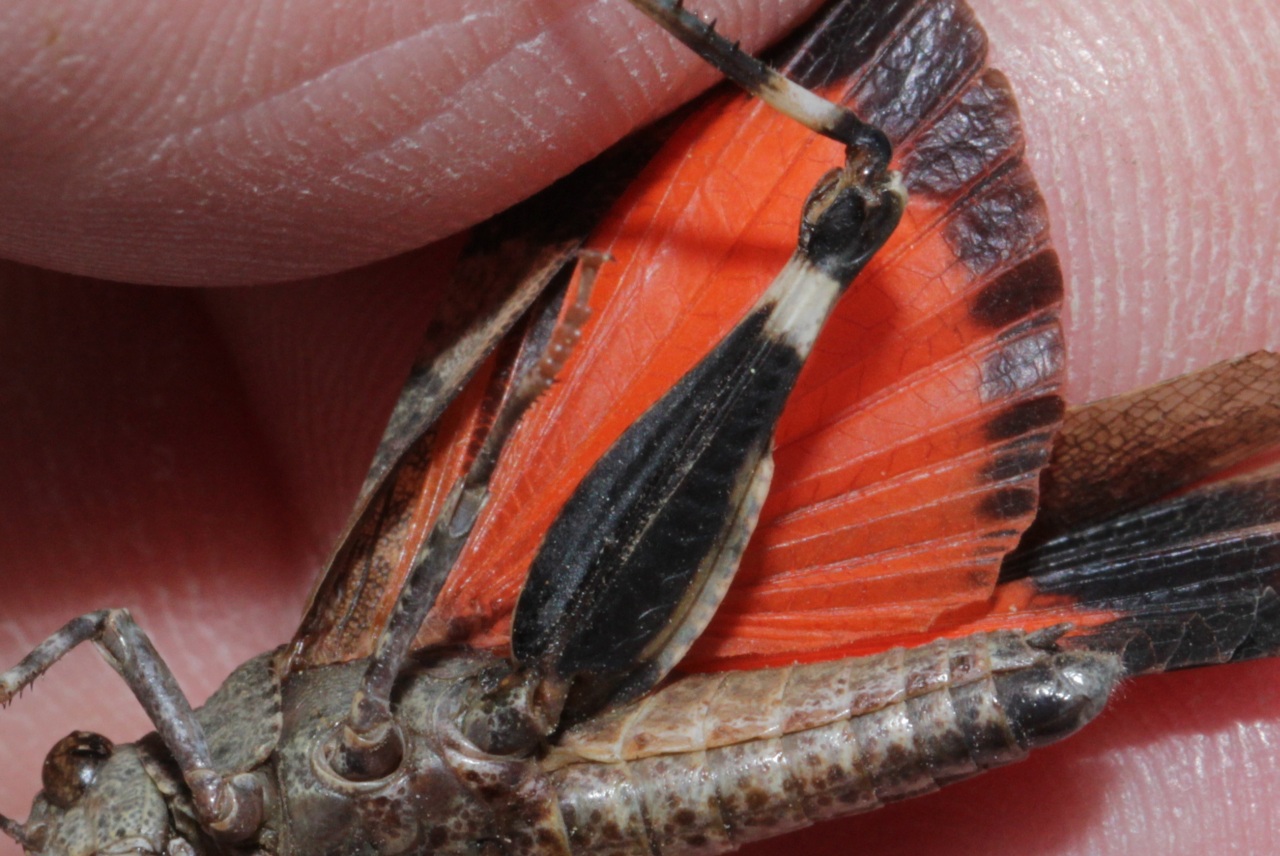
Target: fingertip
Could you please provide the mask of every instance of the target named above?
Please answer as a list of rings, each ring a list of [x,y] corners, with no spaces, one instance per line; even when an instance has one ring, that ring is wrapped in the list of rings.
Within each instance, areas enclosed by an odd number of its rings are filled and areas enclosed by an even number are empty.
[[[126,14],[107,14],[120,0],[66,8],[61,33],[45,50],[20,52],[10,62],[9,104],[42,103],[38,93],[57,68],[57,53],[75,48],[76,61],[55,118],[20,110],[0,146],[0,254],[31,264],[107,279],[163,284],[214,285],[274,282],[331,273],[422,246],[510,206],[712,82],[711,73],[623,2],[581,0],[493,5],[462,0],[424,5],[406,0],[372,6],[288,4],[255,14],[204,2],[185,4],[185,14],[139,26]],[[806,12],[775,0],[708,3],[705,12],[720,15],[723,27],[754,49]],[[19,34],[38,27],[37,16],[17,14]]]
[[[973,2],[990,36],[995,61],[1012,79],[1026,128],[1029,158],[1047,201],[1068,285],[1067,335],[1071,350],[1069,398],[1079,402],[1132,389],[1261,347],[1280,348],[1280,292],[1274,284],[1280,219],[1268,214],[1280,192],[1280,151],[1268,143],[1280,94],[1279,9],[1242,0],[1205,6],[1190,0],[1117,5],[1098,0],[1074,4]]]

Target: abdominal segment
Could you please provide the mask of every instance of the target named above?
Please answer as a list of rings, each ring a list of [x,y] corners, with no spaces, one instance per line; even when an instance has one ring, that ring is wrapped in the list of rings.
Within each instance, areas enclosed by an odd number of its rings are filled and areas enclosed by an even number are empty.
[[[1102,708],[1120,672],[1118,661],[1109,654],[1058,651],[1051,635],[1001,632],[889,651],[875,656],[755,671],[697,675],[680,679],[650,697],[568,731],[545,760],[573,851],[597,854],[712,854],[842,815],[866,811],[1023,758],[1029,749],[1072,734]]]

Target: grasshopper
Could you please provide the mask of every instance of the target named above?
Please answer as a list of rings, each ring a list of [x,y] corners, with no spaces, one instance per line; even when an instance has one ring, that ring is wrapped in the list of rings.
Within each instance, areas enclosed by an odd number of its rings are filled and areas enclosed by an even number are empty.
[[[509,298],[477,316],[459,343],[420,366],[405,389],[352,521],[293,643],[249,661],[198,711],[193,711],[160,657],[126,611],[104,610],[76,618],[0,678],[9,699],[79,643],[92,641],[123,676],[157,730],[127,747],[80,731],[57,743],[46,762],[44,788],[25,824],[4,820],[4,829],[33,853],[709,853],[926,791],[1021,757],[1028,749],[1067,736],[1096,715],[1124,674],[1267,655],[1276,649],[1274,559],[1243,567],[1210,550],[1187,573],[1205,576],[1216,597],[1167,598],[1153,618],[1146,589],[1126,593],[1105,585],[1081,592],[1071,554],[1083,544],[1141,565],[1127,536],[1145,526],[1172,539],[1248,529],[1250,556],[1275,554],[1275,479],[1255,478],[1099,524],[1071,518],[1038,547],[1004,564],[998,581],[1035,608],[1038,597],[1077,597],[1084,606],[1075,624],[992,617],[989,626],[872,654],[707,675],[676,675],[714,628],[774,479],[774,435],[797,379],[838,299],[894,236],[911,194],[954,194],[988,166],[945,151],[895,167],[893,142],[919,106],[882,107],[884,130],[753,63],[678,5],[656,3],[649,11],[768,104],[846,146],[846,163],[823,175],[801,207],[797,251],[742,317],[609,445],[558,510],[528,571],[511,623],[509,656],[458,644],[458,624],[431,620],[490,500],[496,472],[514,431],[565,368],[585,325],[593,279],[607,260],[579,250],[576,222],[518,268]],[[1034,233],[1020,257],[1013,237],[970,229],[994,274],[966,308],[972,320],[1004,337],[981,368],[983,400],[999,403],[984,428],[1001,450],[982,513],[1007,542],[1035,510],[1034,483],[1062,409],[1051,386],[1062,352],[1052,313],[1061,289],[1055,258]],[[393,538],[399,489],[430,469],[429,440],[455,390],[467,384],[493,347],[510,355],[493,379],[484,429],[420,541],[408,541],[412,561],[375,633],[334,620],[349,569]],[[1252,390],[1275,373],[1262,357],[1229,371]],[[993,84],[957,101],[978,118],[1001,94]],[[551,284],[575,256],[583,259],[577,287],[560,294]],[[853,21],[884,25],[871,5],[844,4]],[[1019,235],[1037,206],[1024,195],[1009,229]],[[1267,438],[1267,424],[1229,439],[1238,445]],[[1207,506],[1237,513],[1197,529]],[[370,645],[366,655],[350,658],[349,631]],[[1017,171],[995,143],[1005,177]],[[867,40],[896,31],[869,25]],[[855,38],[854,56],[876,54]],[[1098,436],[1088,426],[1067,437]]]

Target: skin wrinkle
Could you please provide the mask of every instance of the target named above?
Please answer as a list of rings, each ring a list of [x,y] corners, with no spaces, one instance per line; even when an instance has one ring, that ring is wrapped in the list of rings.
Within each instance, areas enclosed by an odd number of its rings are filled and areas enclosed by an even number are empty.
[[[1182,215],[1177,207],[1171,207],[1169,224],[1182,227],[1187,236],[1176,243],[1170,241],[1167,245],[1182,246],[1184,240],[1189,248],[1185,259],[1166,260],[1166,265],[1181,264],[1194,271],[1224,270],[1237,262],[1223,250],[1228,237],[1234,229],[1223,233],[1228,222],[1236,217],[1239,208],[1228,205],[1222,196],[1211,200],[1209,210],[1191,210]],[[1205,91],[1205,74],[1193,80],[1187,71],[1178,69],[1167,54],[1161,76],[1172,81],[1184,95],[1179,104],[1178,117],[1181,121],[1180,135],[1190,138],[1208,136],[1202,147],[1207,151],[1230,151],[1233,146],[1223,133],[1232,123],[1228,121],[1197,121],[1195,116],[1211,116],[1210,103]],[[1175,317],[1181,312],[1212,313],[1212,306],[1206,305],[1206,298],[1193,293],[1186,296],[1190,307],[1173,304],[1167,308]],[[1170,168],[1164,177],[1169,190],[1165,198],[1176,198],[1176,169]],[[1174,33],[1171,41],[1179,54],[1191,49],[1185,34]],[[1170,326],[1161,355],[1176,352],[1179,342],[1172,334]],[[1233,76],[1228,72],[1224,75],[1229,93],[1235,89]],[[1236,102],[1232,99],[1224,112],[1229,116],[1236,111]],[[1205,30],[1212,33],[1212,20],[1205,20]],[[1232,168],[1229,158],[1222,168],[1224,172]],[[1220,320],[1213,330],[1221,329]],[[1164,366],[1161,358],[1158,370]],[[1213,331],[1204,331],[1211,336]]]
[[[645,21],[637,17],[633,19],[624,19],[617,27],[604,31],[600,37],[608,41],[612,53],[617,56],[625,74],[619,79],[629,85],[626,92],[620,92],[606,104],[616,111],[611,120],[622,113],[622,104],[628,101],[646,101],[651,109],[657,106],[652,100],[654,91],[647,85],[650,79],[656,79],[666,83],[667,77],[656,57],[679,47],[646,25]],[[596,31],[600,31],[599,16],[590,13],[585,17]]]
[[[501,91],[512,91],[495,85],[487,77],[491,72],[503,70],[509,57],[524,54],[536,59],[540,56],[539,46],[547,40],[546,32],[540,32],[534,36],[513,45],[505,55],[494,57],[490,62],[467,77],[464,83],[455,90],[455,96],[449,99],[435,115],[422,121],[418,126],[386,142],[371,152],[359,154],[348,164],[356,169],[362,161],[385,158],[388,151],[410,142],[414,136],[425,134],[433,124],[454,112],[465,114],[467,107],[465,103],[467,93],[471,91],[492,93],[496,95]],[[509,106],[505,112],[529,130],[535,126],[528,118]],[[568,16],[561,16],[547,23],[558,24]],[[538,80],[540,75],[533,75],[533,79]]]
[[[439,24],[372,49],[331,67],[324,69],[277,92],[267,93],[260,99],[205,119],[196,124],[175,129],[155,143],[156,148],[182,148],[191,144],[198,137],[215,134],[220,126],[227,122],[244,126],[256,112],[264,113],[263,121],[275,123],[287,120],[280,113],[282,103],[294,95],[322,87],[345,76],[359,74],[365,65],[375,65],[385,56],[409,51],[413,43],[448,29],[447,25]],[[452,90],[460,95],[476,85],[474,75],[482,75],[507,57],[498,54],[481,68],[468,70],[457,78],[458,86]],[[361,111],[358,102],[351,100],[349,88],[343,87],[337,95],[339,100],[348,102],[352,115],[358,115]],[[380,147],[371,152],[358,152],[346,165],[354,167],[363,159],[375,159],[383,153]],[[301,104],[314,106],[309,112],[313,123],[325,116],[323,104],[304,99]],[[447,101],[438,112],[447,115],[456,105],[458,98],[444,99],[444,91],[432,86],[437,97]],[[419,132],[439,119],[438,114],[433,114],[417,128],[404,134],[402,138]],[[143,142],[120,153],[122,157],[147,148],[150,144]],[[354,148],[360,141],[347,135],[338,135],[338,139]],[[243,136],[248,139],[273,139],[273,134],[255,135],[246,131]],[[355,129],[360,125],[334,126],[335,131]],[[385,143],[382,148],[394,147],[398,138]],[[387,73],[379,72],[371,77],[375,80]],[[521,47],[518,43],[510,50],[515,53]],[[375,123],[373,128],[380,132],[383,128]],[[419,75],[410,75],[414,80],[420,79]],[[270,153],[265,149],[261,155]]]
[[[1153,232],[1151,248],[1144,248],[1148,267],[1148,281],[1160,275],[1162,269],[1168,266],[1182,267],[1191,270],[1202,268],[1206,239],[1218,223],[1214,210],[1218,206],[1211,202],[1210,210],[1184,210],[1179,206],[1168,206],[1163,232]],[[1187,84],[1172,57],[1172,51],[1164,51],[1158,56],[1155,76],[1170,88],[1189,93],[1173,103],[1173,127],[1169,129],[1158,128],[1147,116],[1142,120],[1140,134],[1172,133],[1176,138],[1195,138],[1197,131],[1192,113],[1198,112],[1194,97],[1197,87]],[[1160,173],[1150,183],[1160,187],[1159,197],[1169,199],[1178,199],[1180,173],[1167,161],[1174,160],[1161,150]],[[1181,337],[1170,323],[1164,325],[1165,335],[1158,348],[1149,358],[1159,371],[1165,354],[1175,350]],[[1177,294],[1170,302],[1159,304],[1166,317],[1184,317],[1191,303],[1196,302],[1193,295]],[[1175,33],[1172,48],[1180,53],[1182,47]],[[1174,251],[1162,257],[1160,246]]]
[[[457,120],[445,115],[435,126],[457,129],[449,138],[418,134],[418,145],[377,144],[394,152],[366,151],[333,159],[324,152],[345,138],[332,135],[379,124],[362,121],[360,112],[387,116],[377,105],[386,99],[376,91],[363,111],[346,111],[348,118],[323,114],[326,121],[313,124],[301,118],[309,105],[335,104],[324,80],[306,87],[317,93],[298,105],[297,94],[276,98],[266,107],[292,131],[285,146],[272,143],[275,126],[255,127],[257,109],[236,117],[249,125],[201,126],[196,140],[183,139],[181,128],[169,142],[142,144],[155,150],[142,164],[130,163],[130,153],[99,154],[80,169],[79,179],[68,183],[68,202],[89,191],[89,205],[69,206],[80,233],[103,234],[118,231],[121,218],[110,213],[136,192],[133,184],[150,184],[141,204],[125,215],[138,223],[129,240],[158,245],[158,253],[137,246],[103,254],[114,276],[125,276],[140,263],[154,268],[149,277],[167,283],[197,276],[222,283],[236,279],[237,259],[259,256],[257,277],[298,277],[307,266],[334,265],[324,259],[346,255],[346,265],[422,242],[432,234],[424,229],[424,217],[456,227],[527,192],[529,168],[516,165],[526,157],[545,160],[543,182],[584,156],[581,143],[601,128],[584,120],[600,118],[582,101],[565,112],[557,102],[525,98],[538,127],[559,127],[554,140],[572,139],[569,147],[542,143],[539,135],[490,138],[478,147],[471,143],[482,132],[483,111],[495,103],[484,95],[500,87],[519,90],[521,81],[547,78],[545,61],[525,66],[523,75],[478,80]],[[71,266],[84,243],[53,245],[46,234],[10,241],[10,254]],[[10,185],[10,195],[41,198],[35,205],[24,205],[28,217],[6,226],[6,231],[27,231],[50,203],[32,184],[40,179],[29,174]],[[431,197],[415,199],[424,211],[407,212],[398,186],[404,168],[430,177]],[[200,264],[183,263],[192,249],[182,237],[194,230],[210,242],[231,244]],[[629,103],[622,118],[608,118],[617,135],[654,111],[650,103]],[[315,235],[316,251],[283,257],[270,244],[305,241]],[[303,151],[317,173],[278,167],[288,151]],[[473,184],[477,172],[503,172],[510,178],[496,186]],[[582,27],[566,45],[552,47],[550,56],[570,54],[588,31]],[[425,152],[449,154],[455,164],[433,165]],[[352,191],[350,177],[363,173],[368,187]],[[492,127],[508,127],[510,116],[490,115]],[[247,216],[234,220],[229,213],[247,201]],[[373,208],[372,217],[344,215],[359,208]],[[486,60],[501,65],[489,38]],[[600,67],[586,55],[579,62],[585,71]],[[398,72],[388,78],[403,84],[414,76]],[[305,201],[322,206],[294,216]],[[671,51],[686,68],[692,65],[684,54]],[[614,4],[613,16],[635,14]],[[238,157],[247,144],[257,157]],[[661,96],[661,90],[650,88],[648,102]],[[270,76],[275,70],[258,65],[258,72]],[[462,76],[472,81],[477,76],[462,68]]]
[[[386,52],[430,34],[426,32],[407,37],[339,65],[283,91],[267,97],[245,109],[239,106],[234,113],[216,115],[200,124],[178,130],[154,143],[143,143],[118,153],[117,158],[126,160],[143,148],[154,145],[157,153],[147,160],[163,159],[159,152],[166,150],[181,150],[199,136],[216,131],[221,123],[236,121],[242,124],[246,115],[265,110],[267,122],[280,123],[280,116],[270,112],[278,103],[302,89],[323,86],[326,77],[334,77],[344,70],[356,69],[368,61],[376,61],[381,52]],[[111,174],[110,160],[101,165],[107,172],[101,177],[108,182],[119,180],[126,182],[132,177],[133,167],[126,165]],[[242,137],[250,142],[276,138],[276,133],[254,134],[240,129],[231,137]],[[323,107],[317,107],[315,115],[324,115]],[[229,156],[228,161],[237,162],[237,156]],[[269,154],[269,150],[259,152],[260,156]],[[467,79],[466,75],[460,75],[460,79]]]
[[[151,83],[168,81],[168,76],[154,74],[134,80],[134,85],[123,91],[124,102],[114,98],[113,110],[100,109],[88,115],[90,123],[75,109],[84,101],[88,106],[107,104],[108,94],[121,88],[112,86],[136,64],[136,58],[129,52],[117,49],[109,53],[94,53],[91,41],[99,31],[112,31],[112,21],[104,15],[69,31],[57,28],[51,12],[49,33],[43,41],[35,42],[44,50],[26,58],[22,66],[38,77],[48,73],[41,54],[51,55],[55,68],[63,67],[67,61],[66,52],[82,45],[79,63],[86,71],[75,81],[80,86],[69,91],[68,99],[52,102],[37,97],[28,99],[30,108],[41,112],[38,118],[58,122],[61,115],[69,121],[80,118],[73,128],[82,131],[106,124],[128,128],[140,118],[120,108],[132,102],[142,102],[146,92],[154,88]],[[169,41],[158,37],[167,31],[182,31],[180,21],[169,21],[163,16],[131,16],[121,37],[122,44],[151,34],[148,56],[158,67],[165,63],[162,57],[179,52]],[[154,94],[164,99],[157,106],[157,112],[167,112],[169,92],[160,88]],[[60,127],[51,139],[57,140],[65,136],[66,130]],[[20,97],[21,89],[9,87]],[[40,125],[32,124],[38,132]]]
[[[512,20],[495,14],[486,16],[472,11],[455,20],[450,17],[433,20],[411,32],[362,49],[357,53],[334,64],[310,71],[307,77],[294,83],[288,88],[267,93],[264,98],[239,107],[236,112],[247,112],[272,109],[276,104],[285,102],[296,89],[321,87],[331,80],[338,84],[346,73],[362,71],[365,65],[376,66],[386,58],[407,56],[410,60],[421,55],[421,42],[437,39],[439,43],[450,45],[459,37],[474,39],[513,35],[513,24],[521,23],[520,19]],[[492,58],[482,66],[471,68],[459,63],[448,81],[451,85],[435,91],[454,91],[474,75],[485,71],[496,59]],[[486,29],[475,22],[492,17],[493,25]],[[408,76],[417,83],[421,82],[421,76],[415,73]],[[513,50],[519,42],[502,47],[504,51]],[[215,124],[220,117],[213,117],[204,124]],[[539,22],[524,21],[525,26],[530,27]],[[440,9],[435,7],[432,14],[440,16]],[[525,31],[517,26],[515,33]]]
[[[1150,139],[1140,132],[1134,133],[1134,123],[1142,121],[1135,111],[1127,111],[1122,116],[1104,151],[1103,171],[1118,178],[1101,184],[1106,197],[1088,201],[1089,222],[1093,228],[1090,244],[1096,252],[1099,248],[1114,259],[1131,252],[1136,262],[1134,269],[1115,273],[1119,295],[1129,295],[1134,276],[1140,280],[1149,274],[1150,253],[1153,249],[1152,230],[1163,230],[1163,220],[1156,222],[1139,216],[1131,201],[1144,199],[1143,186],[1149,183],[1146,176],[1153,160],[1159,160],[1161,154],[1159,142],[1153,157],[1142,158],[1133,150],[1135,140]],[[1126,62],[1110,73],[1121,80],[1147,78],[1150,65],[1144,44],[1124,56]],[[1138,300],[1128,317],[1132,318],[1136,311],[1140,329],[1156,329],[1154,314],[1162,309],[1145,300]],[[1140,348],[1137,357],[1139,366],[1149,366],[1150,343],[1144,338],[1126,338],[1122,328],[1116,327],[1114,341],[1135,344]],[[1091,40],[1110,30],[1109,22],[1099,16],[1089,20],[1084,37]],[[1091,291],[1098,291],[1103,284],[1102,279],[1094,279]],[[1132,234],[1127,239],[1121,236],[1126,226]],[[1178,253],[1179,247],[1166,248],[1167,252]],[[1106,109],[1103,102],[1098,104],[1098,109]],[[1067,293],[1079,293],[1069,288]]]
[[[1275,44],[1280,35],[1280,29],[1273,20],[1270,25],[1256,32],[1231,9],[1222,21],[1210,20],[1209,25],[1216,28],[1215,37],[1225,39],[1232,33],[1239,33],[1245,43],[1235,57],[1238,62],[1227,64],[1223,55],[1215,53],[1208,58],[1207,65],[1210,73],[1219,79],[1235,79],[1229,91],[1235,94],[1233,114],[1238,114],[1253,99],[1266,92],[1262,45]],[[1223,121],[1214,125],[1218,128],[1244,134],[1237,151],[1233,152],[1228,161],[1229,168],[1243,170],[1242,184],[1247,187],[1257,187],[1266,184],[1266,177],[1260,173],[1258,164],[1265,160],[1271,146],[1263,132],[1243,121]],[[1238,251],[1227,242],[1230,236],[1248,229],[1251,216],[1263,222],[1276,220],[1275,200],[1277,194],[1273,192],[1269,207],[1265,202],[1253,211],[1245,211],[1236,206],[1229,206],[1231,222],[1226,228],[1226,264],[1236,264]],[[1255,262],[1257,271],[1276,271],[1276,242],[1267,242],[1257,250],[1262,254]],[[1246,323],[1258,324],[1263,314],[1256,289],[1246,291]],[[1231,334],[1224,321],[1215,332],[1215,342],[1223,340]],[[1206,90],[1204,99],[1212,104],[1213,94]]]

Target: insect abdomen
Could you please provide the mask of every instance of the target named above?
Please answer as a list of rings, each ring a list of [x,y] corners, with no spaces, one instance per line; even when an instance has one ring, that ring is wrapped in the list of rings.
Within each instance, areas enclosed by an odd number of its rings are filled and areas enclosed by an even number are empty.
[[[896,649],[876,656],[766,670],[688,677],[643,701],[569,732],[546,760],[574,850],[594,854],[712,854],[840,815],[865,811],[1019,759],[1028,749],[1069,735],[1100,711],[1120,670],[1116,659],[1104,654],[1056,651],[1051,642],[1010,632],[941,641],[913,650]]]

